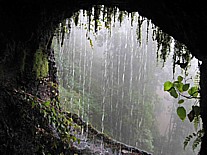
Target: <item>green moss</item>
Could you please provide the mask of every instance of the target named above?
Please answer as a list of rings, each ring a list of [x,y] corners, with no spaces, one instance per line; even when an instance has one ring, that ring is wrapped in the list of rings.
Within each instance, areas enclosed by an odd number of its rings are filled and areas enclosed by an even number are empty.
[[[35,54],[34,59],[34,65],[33,69],[36,73],[36,78],[38,79],[48,76],[49,67],[48,64],[48,59],[46,54],[42,52],[44,51],[42,49],[38,49]]]

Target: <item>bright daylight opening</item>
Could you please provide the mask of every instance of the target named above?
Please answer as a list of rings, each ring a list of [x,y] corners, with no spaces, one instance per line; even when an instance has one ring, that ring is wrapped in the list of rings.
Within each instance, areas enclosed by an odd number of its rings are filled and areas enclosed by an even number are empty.
[[[61,104],[64,109],[72,113],[76,114],[89,125],[90,124],[100,131],[118,141],[140,148],[156,155],[173,155],[179,152],[180,155],[191,155],[195,154],[191,147],[193,140],[183,149],[186,137],[199,130],[199,119],[193,123],[190,122],[187,115],[198,103],[197,99],[193,98],[189,99],[184,97],[189,95],[188,89],[193,86],[195,88],[199,87],[199,74],[198,61],[190,55],[185,46],[179,43],[151,23],[151,21],[141,16],[137,13],[128,13],[117,8],[109,8],[102,6],[96,6],[90,10],[84,10],[74,13],[74,16],[60,24],[53,39],[53,45],[58,72],[60,97]],[[81,135],[77,135],[80,139],[80,147],[86,147],[90,145],[87,142],[88,134],[83,131]],[[175,87],[166,88],[173,82]],[[104,145],[99,152],[104,154]]]

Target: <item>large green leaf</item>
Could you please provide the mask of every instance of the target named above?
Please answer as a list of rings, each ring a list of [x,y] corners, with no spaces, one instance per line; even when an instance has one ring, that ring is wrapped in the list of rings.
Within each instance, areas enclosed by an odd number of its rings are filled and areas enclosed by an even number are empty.
[[[177,114],[182,121],[184,121],[186,117],[186,111],[184,107],[182,106],[180,107],[178,107],[177,110]]]
[[[192,87],[188,90],[188,94],[191,96],[196,97],[198,96],[198,87]]]
[[[169,81],[166,81],[164,84],[164,91],[168,91],[173,87],[173,83]]]
[[[191,84],[184,84],[182,89],[184,90],[182,91],[187,91],[189,89],[190,85]]]
[[[169,92],[171,93],[169,94],[175,98],[178,98],[178,95],[174,87],[172,87]]]

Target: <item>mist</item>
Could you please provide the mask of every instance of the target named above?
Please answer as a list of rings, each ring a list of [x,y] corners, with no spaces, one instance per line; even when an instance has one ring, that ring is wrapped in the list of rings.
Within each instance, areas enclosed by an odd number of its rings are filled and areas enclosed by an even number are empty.
[[[59,86],[59,94],[62,107],[66,110],[79,115],[85,121],[91,124],[97,129],[113,138],[126,144],[134,146],[152,153],[155,155],[194,155],[195,153],[192,149],[190,144],[184,149],[184,141],[187,136],[195,131],[193,124],[186,118],[184,122],[176,115],[176,109],[179,105],[177,104],[178,100],[174,98],[164,91],[163,84],[167,81],[174,81],[180,75],[189,83],[194,84],[195,80],[199,75],[198,61],[194,57],[188,65],[187,70],[182,68],[173,61],[174,50],[175,41],[172,37],[169,52],[163,60],[161,49],[157,41],[154,36],[154,32],[157,28],[151,21],[141,16],[137,13],[117,12],[114,16],[114,20],[109,21],[103,18],[96,22],[88,18],[87,14],[81,9],[77,15],[70,19],[66,19],[65,22],[70,28],[64,27],[65,31],[63,35],[56,35],[53,39],[53,45],[58,72]],[[190,110],[195,101],[187,100],[184,104],[186,110]]]

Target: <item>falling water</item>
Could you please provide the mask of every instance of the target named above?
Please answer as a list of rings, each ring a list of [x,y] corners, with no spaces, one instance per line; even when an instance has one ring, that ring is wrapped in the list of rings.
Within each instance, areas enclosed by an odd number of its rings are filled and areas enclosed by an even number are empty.
[[[89,57],[87,63],[88,61],[89,75],[88,89],[89,97],[87,99],[87,115],[88,113],[87,120],[87,133],[88,131],[88,124],[90,120],[89,118],[90,118],[89,114],[90,116],[90,103],[91,99],[90,101],[91,90],[92,76],[93,62],[93,53],[92,51]]]
[[[73,39],[74,43],[73,44],[71,43],[73,48],[72,53],[72,61],[71,59],[72,63],[72,81],[71,85],[73,85],[71,87],[71,91],[74,90],[75,78],[75,55],[76,57],[75,47],[76,41],[75,43],[76,39],[75,38]],[[73,109],[74,94],[72,93],[70,101],[71,109]],[[76,32],[73,31],[74,34]],[[71,36],[70,39],[71,40],[72,40]],[[74,36],[75,37],[75,36],[73,33]],[[70,55],[69,53],[68,55]]]
[[[80,117],[80,112],[81,108],[84,108],[82,107],[81,106],[81,98],[82,98],[80,90],[81,89],[82,81],[82,57],[83,49],[82,51],[83,45],[83,40],[82,42],[83,38],[81,36],[81,40],[80,45],[81,45],[79,53],[79,61],[78,65],[79,71],[79,89],[78,94],[79,92],[78,96],[79,94],[78,105],[79,105],[78,114]],[[81,34],[83,30],[82,27],[81,25],[81,27]]]
[[[65,106],[70,111],[78,114],[81,119],[86,121],[87,127],[86,131],[88,131],[88,124],[92,124],[103,133],[107,133],[112,137],[125,143],[145,149],[149,151],[153,152],[153,139],[149,136],[153,135],[153,125],[157,124],[153,109],[156,106],[161,106],[154,101],[161,101],[158,98],[158,86],[165,82],[164,76],[168,78],[170,76],[161,68],[156,67],[157,62],[156,57],[156,43],[152,38],[152,23],[148,20],[143,22],[141,29],[142,34],[140,42],[137,35],[138,29],[136,26],[140,24],[138,20],[138,12],[133,18],[131,14],[124,14],[125,17],[120,25],[119,21],[111,21],[113,26],[108,30],[105,26],[105,22],[102,20],[99,21],[99,32],[94,32],[88,28],[93,29],[93,24],[86,15],[82,9],[79,13],[79,20],[78,25],[71,19],[66,21],[71,23],[71,29],[66,35],[63,46],[55,41],[58,45],[56,55],[56,60],[58,60],[58,75],[60,79],[61,90],[63,93]],[[101,146],[102,154],[105,146],[102,138]],[[163,77],[157,77],[155,74],[163,75]],[[87,135],[84,137],[87,142]],[[87,27],[90,22],[91,26]],[[83,129],[81,134],[84,135]],[[61,40],[61,35],[58,39]]]
[[[113,116],[112,118],[113,114],[113,103],[114,91],[114,87],[113,89],[114,85],[114,74],[113,70],[114,66],[114,60],[113,62],[114,58],[114,53],[111,54],[111,59],[112,59],[110,63],[111,63],[110,69],[111,71],[110,73],[111,75],[110,91],[110,116],[111,114],[110,121],[110,126],[113,126]],[[114,135],[113,130],[111,130],[111,134]]]
[[[130,39],[131,45],[130,49],[131,47],[130,53],[131,57],[130,55],[130,76],[129,91],[129,101],[131,105],[130,115],[131,121],[133,118],[134,102],[132,102],[132,95],[133,91],[132,87],[133,77],[133,62],[134,58],[133,60],[134,56],[134,43],[133,39],[134,41],[133,34],[133,30],[131,27],[130,31],[131,41]],[[129,135],[130,138],[128,139],[134,138],[130,135],[132,135],[132,124],[130,124]],[[130,144],[130,139],[128,143]]]

